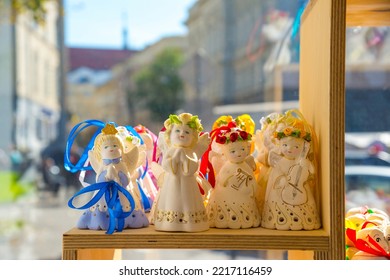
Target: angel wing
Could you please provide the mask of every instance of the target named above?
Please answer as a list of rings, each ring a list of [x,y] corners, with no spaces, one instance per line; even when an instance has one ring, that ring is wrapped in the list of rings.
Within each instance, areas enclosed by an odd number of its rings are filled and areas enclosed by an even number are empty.
[[[156,156],[159,157],[164,154],[164,152],[168,149],[168,145],[165,140],[165,134],[164,136],[165,131],[161,131],[158,136],[157,143],[157,151],[158,151]]]
[[[151,169],[153,174],[157,180],[157,185],[160,189],[162,186],[163,180],[165,172],[161,165],[156,162],[152,162],[150,167]]]
[[[255,160],[253,156],[249,155],[245,160],[245,161],[250,167],[251,168],[255,171],[257,167],[256,164]]]
[[[194,148],[194,152],[195,152],[198,158],[201,158],[208,148],[210,144],[211,139],[208,133],[203,133],[199,138],[197,144]]]
[[[146,164],[147,158],[146,146],[142,145],[138,147],[139,151],[139,156],[138,160],[137,167],[140,166],[144,166]]]
[[[276,165],[283,156],[279,154],[274,151],[271,151],[269,154],[268,158],[268,162],[270,166],[275,167]]]
[[[220,154],[216,152],[210,150],[209,159],[213,167],[215,174],[218,174],[220,170],[225,163],[226,162],[226,158]]]
[[[93,169],[96,173],[99,173],[99,171],[101,167],[102,164],[98,161],[93,151],[94,150],[90,150],[88,153],[88,158],[91,165]]]
[[[124,154],[123,155],[123,160],[126,166],[127,170],[131,173],[137,168],[138,168],[139,164],[138,166],[140,155],[139,148],[138,146],[134,146],[130,151]]]

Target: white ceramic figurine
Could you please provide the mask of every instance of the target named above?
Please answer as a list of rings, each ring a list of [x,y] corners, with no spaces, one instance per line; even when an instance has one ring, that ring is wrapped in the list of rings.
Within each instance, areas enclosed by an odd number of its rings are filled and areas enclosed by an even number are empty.
[[[163,157],[161,165],[164,171],[159,177],[160,182],[158,195],[151,211],[152,216],[151,221],[155,226],[155,229],[161,231],[176,231],[195,232],[208,230],[209,228],[203,197],[200,189],[203,187],[200,183],[198,171],[201,157],[209,145],[209,135],[206,133],[200,136],[199,135],[203,128],[198,117],[187,113],[183,113],[179,115],[171,115],[164,123],[165,131],[159,134],[160,139],[159,144]]]
[[[315,160],[316,152],[311,145],[315,141],[314,132],[298,110],[288,110],[284,116],[274,120],[276,128],[272,137],[275,137],[275,147],[269,151],[268,159],[270,167],[264,204],[261,226],[266,228],[282,230],[311,230],[318,229],[321,225],[314,193],[317,186]]]
[[[215,186],[210,192],[207,207],[207,212],[209,219],[210,227],[223,228],[230,228],[234,229],[256,227],[260,226],[260,216],[255,199],[255,194],[257,186],[255,176],[256,164],[254,158],[251,154],[251,134],[233,125],[228,125],[220,128],[215,135],[215,142],[212,146],[212,153],[210,153],[210,160],[213,164],[216,175]]]

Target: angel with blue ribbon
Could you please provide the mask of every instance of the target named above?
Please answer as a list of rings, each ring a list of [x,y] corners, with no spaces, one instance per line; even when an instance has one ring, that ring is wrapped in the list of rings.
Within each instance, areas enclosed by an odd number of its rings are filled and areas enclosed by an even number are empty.
[[[107,230],[107,233],[113,233],[115,230],[120,231],[125,228],[138,228],[148,226],[149,222],[139,202],[138,197],[134,192],[132,176],[140,164],[140,152],[137,145],[132,145],[131,149],[127,148],[115,125],[108,123],[95,138],[93,147],[88,152],[88,159],[90,164],[96,175],[96,183],[90,185],[84,188],[77,193],[69,200],[68,204],[71,208],[86,209],[77,224],[77,227],[82,229]],[[73,205],[73,202],[76,197],[89,192],[95,193],[91,200],[83,206],[78,208]]]

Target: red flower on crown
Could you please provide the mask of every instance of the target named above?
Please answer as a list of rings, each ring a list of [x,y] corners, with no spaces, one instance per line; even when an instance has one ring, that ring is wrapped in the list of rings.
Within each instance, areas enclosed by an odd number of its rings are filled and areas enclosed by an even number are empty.
[[[243,140],[247,140],[248,136],[248,133],[245,131],[240,131],[240,136]]]
[[[231,142],[235,142],[238,138],[239,134],[236,132],[232,132],[229,137],[229,138]]]
[[[225,144],[227,140],[227,137],[223,135],[221,136],[222,135],[218,135],[217,134],[216,139],[215,141],[220,144]]]

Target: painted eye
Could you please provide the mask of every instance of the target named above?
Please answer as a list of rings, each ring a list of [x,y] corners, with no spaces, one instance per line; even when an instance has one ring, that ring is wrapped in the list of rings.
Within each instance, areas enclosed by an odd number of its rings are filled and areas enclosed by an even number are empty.
[[[117,148],[117,145],[115,144],[112,146],[115,148]]]
[[[190,133],[189,131],[185,131],[185,132],[188,136]]]
[[[382,239],[378,237],[375,239],[378,244],[381,240]]]
[[[104,146],[104,149],[108,149],[109,146]]]
[[[175,130],[176,133],[180,133],[180,130],[178,129]]]

